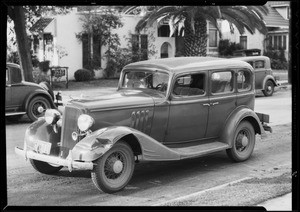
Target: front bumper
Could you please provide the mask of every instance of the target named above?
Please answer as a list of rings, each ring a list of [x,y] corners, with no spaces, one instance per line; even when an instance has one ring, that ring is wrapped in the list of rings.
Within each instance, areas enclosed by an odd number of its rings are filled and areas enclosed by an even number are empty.
[[[60,166],[68,167],[68,168],[70,172],[74,169],[85,170],[93,170],[94,164],[91,162],[76,161],[72,160],[72,154],[69,154],[69,155],[66,159],[57,157],[58,156],[53,156],[42,154],[37,153],[33,151],[27,151],[22,149],[18,147],[15,147],[15,153],[25,158],[26,159],[28,158],[53,164]]]

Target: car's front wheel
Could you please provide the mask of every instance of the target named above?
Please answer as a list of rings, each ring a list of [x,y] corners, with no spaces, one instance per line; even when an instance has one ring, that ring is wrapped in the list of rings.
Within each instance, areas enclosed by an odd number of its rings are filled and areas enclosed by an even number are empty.
[[[229,158],[236,162],[239,162],[247,160],[251,155],[253,151],[255,144],[255,132],[253,127],[252,124],[247,121],[242,121],[238,126],[236,129],[232,146],[232,148],[226,150],[227,154]]]
[[[36,160],[32,159],[30,159],[30,162],[34,169],[41,173],[46,174],[52,174],[57,172],[63,167],[61,166],[53,166],[46,162]]]
[[[37,120],[38,118],[43,116],[45,110],[51,108],[50,102],[44,97],[40,96],[36,96],[29,102],[27,110],[27,114],[30,120],[33,121]]]
[[[131,178],[133,174],[135,164],[134,157],[132,150],[125,142],[119,141],[109,150],[101,157],[95,161],[96,165],[94,169],[91,174],[92,180],[95,185],[98,189],[103,191],[107,193],[113,193],[118,191],[122,189],[127,185]]]
[[[270,80],[268,80],[265,84],[265,86],[263,92],[265,96],[272,96],[274,92],[274,85],[272,81]]]

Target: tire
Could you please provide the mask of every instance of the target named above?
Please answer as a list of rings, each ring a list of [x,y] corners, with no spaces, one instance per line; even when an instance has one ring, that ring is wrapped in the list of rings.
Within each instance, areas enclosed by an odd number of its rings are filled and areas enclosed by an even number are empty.
[[[53,166],[46,162],[36,160],[32,159],[30,159],[30,162],[34,169],[39,172],[45,174],[50,174],[57,173],[62,167],[63,166],[59,166],[57,167]]]
[[[44,114],[44,112],[39,112],[38,109],[39,106],[42,106],[44,110],[46,109],[50,109],[51,107],[50,103],[45,97],[39,96],[35,96],[29,103],[27,109],[27,114],[30,120],[32,121],[36,121],[38,118],[43,116]]]
[[[254,149],[255,143],[255,132],[253,127],[250,122],[246,121],[242,121],[238,126],[235,132],[234,139],[234,141],[232,145],[232,148],[226,150],[228,157],[235,162],[241,162],[247,160],[251,155]]]
[[[6,119],[10,122],[16,122],[20,119],[21,119],[23,115],[16,115],[12,116],[7,116]]]
[[[96,165],[94,169],[91,173],[91,177],[94,184],[98,190],[108,193],[113,193],[121,190],[127,185],[131,178],[133,174],[135,164],[134,157],[132,150],[128,145],[122,141],[119,141],[109,150],[101,157],[95,161]]]
[[[267,80],[266,84],[265,82],[264,90],[262,91],[265,96],[272,96],[274,92],[274,85],[272,81],[271,80]]]

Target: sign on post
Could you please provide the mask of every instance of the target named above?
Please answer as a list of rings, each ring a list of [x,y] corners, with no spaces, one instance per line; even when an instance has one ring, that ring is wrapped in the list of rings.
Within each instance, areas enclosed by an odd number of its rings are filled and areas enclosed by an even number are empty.
[[[68,87],[68,67],[52,66],[54,67],[50,67],[50,73],[51,71],[50,80],[51,87],[54,79],[56,81],[61,81],[64,76],[65,76],[66,86],[67,89]]]

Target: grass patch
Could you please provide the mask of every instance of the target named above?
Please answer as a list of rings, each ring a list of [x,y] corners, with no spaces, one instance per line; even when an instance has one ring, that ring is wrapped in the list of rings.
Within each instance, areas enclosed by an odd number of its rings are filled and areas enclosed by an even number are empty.
[[[203,193],[198,196],[183,200],[166,203],[165,206],[254,206],[260,203],[269,199],[284,195],[285,194],[291,192],[292,188],[291,181],[291,173],[289,172],[278,176],[261,178],[254,178],[226,186],[217,190],[213,190]]]

